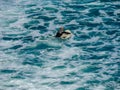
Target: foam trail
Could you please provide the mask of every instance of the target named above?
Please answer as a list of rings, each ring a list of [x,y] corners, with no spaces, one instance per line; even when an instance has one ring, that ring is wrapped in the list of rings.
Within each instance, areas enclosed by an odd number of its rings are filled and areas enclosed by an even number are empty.
[[[119,78],[120,74],[119,75],[120,45],[120,28],[119,15],[120,17],[119,1],[93,0],[63,0],[65,1],[57,0],[24,0],[1,0],[0,3],[0,90],[120,90]],[[67,40],[63,40],[53,37],[57,31],[62,25],[65,29],[69,29],[73,34],[71,38]]]

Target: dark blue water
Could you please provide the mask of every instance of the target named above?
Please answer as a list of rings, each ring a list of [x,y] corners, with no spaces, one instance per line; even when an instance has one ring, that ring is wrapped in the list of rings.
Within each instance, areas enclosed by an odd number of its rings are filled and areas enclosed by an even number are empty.
[[[120,90],[120,0],[0,0],[0,90]],[[62,25],[66,29],[70,29],[73,34],[71,38],[67,40],[63,40],[57,39],[53,37],[57,31]]]

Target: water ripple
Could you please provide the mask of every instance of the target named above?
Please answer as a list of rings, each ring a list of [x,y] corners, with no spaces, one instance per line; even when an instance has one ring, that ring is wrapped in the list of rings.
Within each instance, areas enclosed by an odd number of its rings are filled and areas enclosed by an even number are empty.
[[[120,18],[120,0],[58,0],[44,0],[46,1],[38,0],[18,0],[1,0],[0,3],[0,65],[0,90],[49,90],[110,90],[120,90],[120,73],[119,67],[120,65]],[[62,25],[66,29],[70,29],[73,34],[71,38],[67,40],[63,40],[57,39],[53,36]]]

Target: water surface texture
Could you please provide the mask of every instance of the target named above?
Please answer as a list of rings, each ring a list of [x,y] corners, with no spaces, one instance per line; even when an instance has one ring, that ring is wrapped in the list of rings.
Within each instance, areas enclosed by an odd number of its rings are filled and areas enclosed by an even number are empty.
[[[120,90],[120,0],[0,0],[0,90]],[[61,40],[52,36],[56,33],[60,26],[64,26],[66,29],[70,29],[73,35],[70,39],[66,40]]]

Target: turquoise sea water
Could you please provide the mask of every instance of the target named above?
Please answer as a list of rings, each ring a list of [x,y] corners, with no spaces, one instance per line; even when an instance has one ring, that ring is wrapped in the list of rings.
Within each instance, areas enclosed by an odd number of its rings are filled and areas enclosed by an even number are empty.
[[[0,90],[120,90],[120,0],[0,0]],[[61,40],[53,37],[61,25],[65,27],[65,29],[70,29],[73,35],[70,39],[66,40]]]

